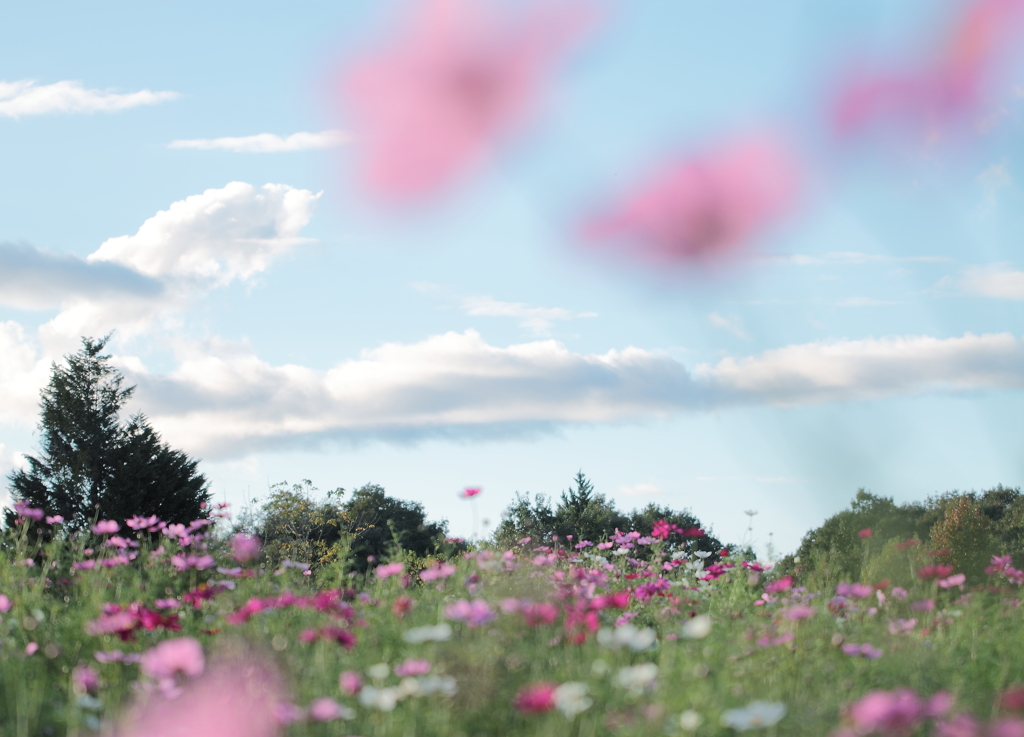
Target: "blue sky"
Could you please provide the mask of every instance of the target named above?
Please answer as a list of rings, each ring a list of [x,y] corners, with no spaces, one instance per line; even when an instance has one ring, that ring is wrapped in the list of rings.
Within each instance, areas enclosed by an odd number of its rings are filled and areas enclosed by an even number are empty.
[[[117,330],[110,349],[138,390],[137,403],[171,443],[199,457],[217,496],[238,505],[266,494],[268,483],[309,479],[322,489],[380,483],[394,496],[418,501],[462,536],[474,533],[471,509],[455,495],[465,486],[480,486],[479,515],[494,523],[516,490],[557,495],[580,468],[623,509],[652,502],[691,509],[721,537],[739,540],[754,509],[754,538],[792,551],[805,531],[847,504],[859,486],[904,502],[947,490],[1021,484],[1024,265],[1022,196],[1024,65],[1007,66],[986,111],[995,122],[957,147],[863,147],[845,155],[824,154],[823,101],[844,61],[857,55],[909,56],[946,28],[961,3],[875,1],[852,4],[649,2],[611,5],[601,28],[561,66],[534,125],[453,192],[400,218],[363,197],[353,174],[360,147],[334,97],[338,69],[409,10],[409,3],[174,3],[26,4],[7,10],[0,50],[0,461],[4,473],[35,449],[36,403],[51,361],[77,348],[79,337]],[[757,240],[748,264],[712,278],[699,270],[667,278],[604,260],[573,243],[573,222],[584,210],[669,150],[696,150],[715,137],[763,124],[785,129],[820,163],[798,216]],[[311,133],[319,147],[273,153],[172,146],[174,141]],[[215,204],[231,217],[205,215]]]

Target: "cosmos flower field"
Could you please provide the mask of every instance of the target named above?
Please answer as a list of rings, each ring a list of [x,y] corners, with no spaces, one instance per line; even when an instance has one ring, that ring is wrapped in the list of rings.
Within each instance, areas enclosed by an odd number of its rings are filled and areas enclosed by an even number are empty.
[[[0,731],[5,735],[363,735],[726,735],[742,732],[771,735],[934,735],[938,737],[1011,737],[1024,734],[1024,648],[1020,599],[1021,574],[1006,557],[993,559],[986,584],[972,587],[945,565],[922,570],[910,590],[875,582],[844,582],[825,591],[810,590],[732,552],[690,554],[688,541],[701,532],[664,524],[598,541],[557,540],[547,546],[525,539],[509,551],[478,544],[447,559],[415,559],[400,551],[358,573],[346,557],[313,570],[301,560],[270,567],[261,562],[259,540],[223,532],[224,521],[169,526],[152,517],[99,522],[83,534],[33,542],[26,523],[8,529],[0,575]],[[62,521],[21,505],[22,521],[59,529]]]

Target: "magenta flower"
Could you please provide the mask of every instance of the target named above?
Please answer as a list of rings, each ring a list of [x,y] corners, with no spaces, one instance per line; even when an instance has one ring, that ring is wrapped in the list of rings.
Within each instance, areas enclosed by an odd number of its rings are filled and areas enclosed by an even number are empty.
[[[311,720],[321,722],[326,722],[335,720],[341,718],[345,713],[340,705],[333,699],[326,697],[322,697],[317,699],[310,704],[308,712]]]
[[[514,706],[518,711],[529,714],[549,711],[555,707],[554,694],[558,684],[547,682],[541,682],[522,687],[518,692],[515,699]]]
[[[398,203],[437,192],[484,162],[495,145],[504,141],[527,123],[556,61],[585,29],[592,15],[582,3],[564,1],[558,4],[529,3],[531,12],[519,12],[519,17],[501,17],[485,11],[485,5],[461,0],[419,2],[419,11],[411,27],[387,47],[353,62],[344,77],[343,91],[362,155],[362,180],[373,195]]]
[[[37,521],[43,520],[44,514],[43,510],[29,506],[27,502],[21,501],[14,504],[14,508],[16,512],[20,517]]]
[[[938,586],[944,589],[947,589],[955,587],[960,587],[962,588],[966,580],[966,576],[962,573],[958,573],[943,579],[937,580]]]
[[[458,495],[462,498],[471,498],[476,496],[481,493],[482,489],[478,488],[467,488]]]
[[[235,535],[231,538],[232,556],[235,561],[241,563],[246,563],[256,558],[259,554],[261,547],[260,541],[254,537],[240,533]]]
[[[210,555],[200,555],[190,554],[186,556],[179,554],[170,557],[170,562],[175,569],[179,571],[183,571],[191,569],[200,570],[206,570],[216,565],[215,559]]]
[[[848,714],[858,734],[876,733],[893,737],[908,734],[923,720],[944,714],[952,705],[950,696],[943,692],[936,693],[932,698],[926,701],[922,699],[912,690],[905,688],[900,688],[893,691],[873,691],[851,705],[848,710]]]
[[[792,576],[785,576],[785,577],[771,582],[766,585],[765,590],[766,594],[773,594],[788,590],[792,588],[793,580]]]
[[[403,573],[405,569],[404,563],[399,562],[396,562],[378,566],[374,571],[375,575],[382,580],[390,577],[394,575],[398,575]]]
[[[620,202],[584,224],[582,235],[591,242],[612,244],[625,257],[658,266],[677,263],[719,261],[752,240],[792,208],[797,188],[797,167],[787,149],[774,138],[762,136],[732,142],[702,155],[673,161]]]
[[[13,605],[11,601],[8,596],[4,594],[0,594],[0,613],[4,613],[9,612]]]
[[[189,677],[201,676],[205,666],[205,660],[202,647],[198,641],[190,637],[182,637],[161,642],[151,649],[143,653],[140,665],[142,673],[157,680],[172,678],[179,673]]]
[[[846,655],[853,656],[862,656],[869,660],[874,660],[879,658],[885,653],[869,643],[858,644],[856,643],[844,643],[841,648]]]
[[[988,737],[1024,737],[1024,721],[1017,719],[1003,719],[995,722],[990,725],[988,733]]]
[[[860,530],[857,534],[859,538],[864,539],[870,538],[872,536],[873,532],[871,528],[865,528]]]
[[[491,621],[496,617],[496,613],[492,610],[486,601],[478,598],[471,602],[464,599],[458,600],[445,608],[445,616],[454,621],[463,622],[472,627],[478,627]]]
[[[55,515],[51,516],[47,516],[45,519],[46,523],[51,525],[55,524],[62,523],[64,520],[63,516],[59,515]]]
[[[99,535],[116,533],[120,530],[120,526],[116,521],[110,520],[101,520],[92,526],[92,533]]]
[[[424,659],[415,659],[409,658],[394,668],[395,675],[399,677],[408,677],[425,675],[429,673],[431,669],[431,663]]]
[[[922,612],[931,611],[935,609],[935,602],[931,599],[914,601],[911,605],[912,610]]]
[[[786,619],[793,620],[803,620],[815,615],[815,610],[811,607],[807,605],[794,605],[785,610],[783,614]]]
[[[80,665],[72,669],[72,687],[75,694],[79,695],[88,694],[95,695],[100,686],[100,679],[99,674],[93,667],[86,665]]]
[[[874,594],[874,588],[870,585],[859,583],[847,584],[849,583],[841,583],[837,585],[836,591],[838,595],[850,598],[864,599]]]

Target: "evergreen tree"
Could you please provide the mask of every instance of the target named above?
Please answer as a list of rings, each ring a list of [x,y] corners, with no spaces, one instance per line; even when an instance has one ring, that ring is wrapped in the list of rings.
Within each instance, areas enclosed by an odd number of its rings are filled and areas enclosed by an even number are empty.
[[[124,377],[109,364],[110,356],[101,354],[111,336],[97,340],[83,338],[81,351],[65,357],[65,365],[52,364],[50,381],[41,394],[40,455],[27,457],[28,468],[10,473],[10,488],[13,499],[44,510],[48,515],[61,515],[69,531],[84,530],[95,516],[122,521],[134,515],[157,515],[165,521],[184,523],[208,515],[204,508],[209,498],[205,476],[197,472],[197,462],[164,444],[141,413],[122,423],[118,415],[135,390],[124,386]],[[14,512],[7,512],[8,526],[14,521]]]

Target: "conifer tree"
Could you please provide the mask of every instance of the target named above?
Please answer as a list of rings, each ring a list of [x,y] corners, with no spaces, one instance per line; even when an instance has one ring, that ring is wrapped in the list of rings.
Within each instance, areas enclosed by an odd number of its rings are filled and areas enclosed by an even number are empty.
[[[209,498],[208,485],[195,460],[163,443],[141,412],[122,423],[119,413],[132,395],[135,387],[124,387],[124,378],[109,362],[110,356],[101,354],[111,335],[98,340],[83,337],[80,351],[65,357],[65,365],[52,364],[50,382],[41,392],[40,454],[27,457],[28,469],[12,471],[9,478],[12,499],[63,517],[66,530],[82,530],[96,517],[122,521],[134,515],[157,515],[167,522],[186,522],[206,516],[205,505]],[[7,512],[7,524],[14,522],[14,512]]]

